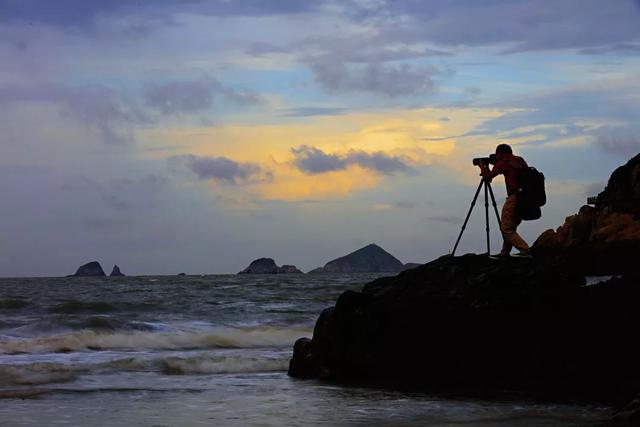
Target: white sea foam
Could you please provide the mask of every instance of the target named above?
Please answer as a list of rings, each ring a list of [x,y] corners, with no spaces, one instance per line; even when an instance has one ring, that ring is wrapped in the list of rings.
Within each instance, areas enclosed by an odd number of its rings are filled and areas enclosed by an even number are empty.
[[[56,364],[34,364],[25,366],[0,366],[0,387],[4,386],[25,385],[38,385],[54,383],[68,382],[72,381],[77,377],[79,369]]]
[[[87,350],[108,350],[115,349],[138,350],[167,350],[209,348],[241,348],[284,347],[291,346],[297,338],[310,335],[311,330],[296,328],[254,327],[252,328],[219,328],[204,332],[144,332],[140,331],[109,333],[104,333],[88,330],[53,336],[6,341],[0,342],[0,354],[59,352],[67,352]]]
[[[172,374],[215,374],[238,373],[248,373],[265,372],[286,371],[288,364],[288,358],[268,358],[246,357],[228,357],[208,358],[204,357],[188,358],[169,357],[162,360],[162,369],[165,373]]]

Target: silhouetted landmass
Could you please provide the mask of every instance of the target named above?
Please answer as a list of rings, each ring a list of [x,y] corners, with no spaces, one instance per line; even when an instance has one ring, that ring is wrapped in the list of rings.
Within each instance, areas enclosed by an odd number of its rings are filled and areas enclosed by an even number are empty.
[[[106,276],[99,262],[93,261],[79,267],[76,272],[73,276],[80,277],[89,277],[93,276],[97,277],[102,276]]]
[[[547,230],[537,239],[532,249],[535,255],[548,257],[563,256],[569,263],[581,265],[587,274],[616,274],[637,269],[640,257],[640,153],[624,165],[614,171],[604,191],[598,195],[596,206],[583,206],[578,214],[567,217],[565,223],[556,230]]]
[[[556,231],[547,231],[535,242],[533,258],[492,260],[484,255],[446,256],[393,277],[385,277],[366,284],[361,292],[347,291],[338,298],[335,306],[324,310],[317,321],[312,339],[303,338],[296,341],[289,369],[290,376],[377,385],[408,386],[435,392],[446,391],[491,393],[503,390],[517,390],[547,397],[597,399],[616,404],[630,400],[640,393],[640,349],[635,338],[640,320],[640,233],[640,204],[628,202],[640,194],[640,155],[615,171],[594,207],[584,207]],[[616,420],[626,426],[636,425],[640,414],[640,401],[634,401],[615,415]],[[586,287],[585,274],[606,273],[617,277]]]
[[[403,270],[404,266],[399,260],[376,244],[370,244],[342,257],[333,260],[329,262],[323,267],[317,268],[308,273],[364,273],[387,272],[399,272]]]
[[[110,274],[110,277],[124,277],[126,276],[122,273],[117,265],[114,265],[114,266]]]
[[[299,274],[303,273],[293,265],[284,265],[281,267],[277,266],[274,260],[270,258],[259,258],[259,259],[252,261],[250,265],[238,274],[291,274],[295,273]]]
[[[415,268],[419,267],[424,264],[416,263],[405,263],[403,267],[403,271],[406,270]]]

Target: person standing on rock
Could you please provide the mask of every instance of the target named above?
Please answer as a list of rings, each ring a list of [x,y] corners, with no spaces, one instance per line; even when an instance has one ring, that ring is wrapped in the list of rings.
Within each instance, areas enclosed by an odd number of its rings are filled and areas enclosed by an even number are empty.
[[[499,144],[495,150],[496,160],[495,164],[490,171],[485,163],[481,165],[481,176],[489,182],[495,177],[500,174],[504,175],[507,194],[507,198],[502,208],[501,223],[501,230],[503,238],[503,247],[498,257],[509,257],[513,247],[515,247],[520,251],[514,256],[523,257],[530,257],[530,249],[528,245],[517,232],[517,228],[523,220],[518,210],[518,190],[520,186],[518,179],[520,171],[528,167],[526,161],[521,157],[513,155],[512,148],[506,144]]]

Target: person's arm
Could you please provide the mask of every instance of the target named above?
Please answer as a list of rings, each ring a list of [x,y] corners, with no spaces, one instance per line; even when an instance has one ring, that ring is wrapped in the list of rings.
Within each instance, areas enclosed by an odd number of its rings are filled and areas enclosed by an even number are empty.
[[[504,173],[505,163],[499,160],[490,171],[484,163],[481,167],[481,175],[490,182],[494,178],[498,175]]]

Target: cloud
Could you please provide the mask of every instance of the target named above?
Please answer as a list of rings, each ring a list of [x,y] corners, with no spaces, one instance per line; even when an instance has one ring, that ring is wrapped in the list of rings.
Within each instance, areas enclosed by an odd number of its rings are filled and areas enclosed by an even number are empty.
[[[597,129],[594,133],[596,144],[605,151],[619,156],[623,158],[629,158],[640,153],[640,128],[629,126],[620,126],[616,127],[608,126]]]
[[[217,79],[208,76],[192,81],[177,81],[161,84],[153,84],[148,86],[144,94],[146,105],[165,114],[187,113],[195,113],[208,110],[212,107],[216,99],[241,105],[256,104],[261,101],[259,95],[251,91],[240,91],[223,86]]]
[[[262,180],[271,178],[270,172],[264,172],[260,166],[254,163],[244,163],[233,160],[226,157],[208,157],[192,155],[182,155],[169,158],[170,164],[185,167],[195,174],[199,180],[211,180],[218,181],[230,184],[236,184],[253,180]]]
[[[58,0],[52,2],[37,0],[0,0],[0,22],[42,23],[46,25],[64,27],[72,27],[80,29],[90,29],[97,21],[106,17],[139,16],[154,16],[167,17],[181,13],[186,14],[224,16],[267,16],[279,14],[294,14],[313,10],[317,7],[315,2],[301,2],[297,0],[280,0],[273,2],[258,0],[209,0],[205,1],[193,0],[189,1],[177,0],[155,0],[151,2],[133,2],[129,0],[90,1],[80,0]]]
[[[317,82],[322,86],[332,92],[367,92],[380,95],[384,95],[392,98],[402,96],[427,94],[432,92],[434,88],[434,83],[432,79],[433,70],[428,68],[414,66],[406,63],[400,64],[371,63],[364,66],[341,63],[330,57],[322,57],[311,60],[308,64]]]
[[[588,55],[605,55],[609,54],[618,55],[640,55],[640,45],[636,44],[624,43],[619,43],[621,44],[610,45],[584,49],[581,50],[577,53]]]
[[[0,87],[0,104],[7,104],[18,105],[22,103],[47,103],[55,105],[61,114],[73,118],[79,125],[92,131],[102,142],[112,144],[121,144],[133,141],[133,126],[150,122],[150,120],[144,112],[136,106],[135,102],[131,102],[115,91],[105,86],[97,85],[78,87],[71,87],[59,84],[41,84],[32,86],[8,86]]]
[[[334,154],[328,154],[317,148],[303,145],[296,148],[292,148],[291,150],[295,157],[294,163],[298,169],[306,173],[312,174],[316,174],[345,169],[349,165],[346,159]]]
[[[294,163],[297,168],[302,171],[309,174],[319,174],[334,171],[343,170],[352,165],[357,165],[363,168],[385,175],[391,175],[398,172],[411,173],[415,171],[410,167],[407,160],[397,156],[391,156],[382,152],[369,153],[357,150],[352,150],[344,155],[328,154],[317,148],[303,145],[296,148],[292,148],[291,151],[295,156]]]
[[[332,107],[299,107],[286,109],[281,110],[284,116],[291,117],[301,117],[324,116],[334,116],[346,114],[349,110],[348,108]]]
[[[497,46],[509,44],[504,53],[574,48],[581,49],[635,41],[640,37],[640,28],[637,24],[640,14],[640,9],[637,2],[626,1],[608,2],[605,10],[600,0],[540,0],[533,5],[528,0],[497,1],[455,0],[434,0],[427,2],[416,0],[398,1],[386,0],[372,7],[367,19],[376,23],[379,30],[386,40],[398,42],[412,43],[426,41],[442,46]]]

